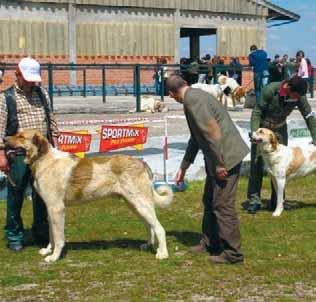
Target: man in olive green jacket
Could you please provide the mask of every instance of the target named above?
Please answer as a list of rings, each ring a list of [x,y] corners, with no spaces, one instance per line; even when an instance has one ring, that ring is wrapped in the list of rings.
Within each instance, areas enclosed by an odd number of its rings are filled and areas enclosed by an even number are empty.
[[[211,95],[199,89],[190,88],[187,84],[180,76],[174,75],[167,80],[167,88],[171,97],[184,106],[184,112],[187,120],[191,135],[182,163],[175,180],[177,185],[183,181],[186,171],[195,158],[199,150],[203,152],[207,177],[206,180],[203,199],[204,207],[204,213],[202,225],[203,238],[198,246],[193,247],[189,250],[194,253],[208,251],[211,255],[209,260],[214,263],[235,263],[243,261],[243,255],[241,250],[239,224],[235,206],[235,199],[241,163],[242,159],[248,154],[249,150],[239,133],[224,107]]]
[[[316,122],[315,113],[311,111],[311,107],[306,98],[307,84],[302,78],[294,77],[283,82],[277,82],[271,83],[263,88],[260,100],[253,110],[251,118],[251,131],[253,132],[262,127],[267,128],[277,133],[280,143],[288,145],[288,137],[286,120],[293,110],[297,107],[302,115],[312,136],[312,142],[316,144]],[[261,156],[257,156],[257,149],[256,145],[252,144],[251,149],[251,163],[250,176],[248,185],[247,202],[245,203],[249,213],[253,214],[261,208],[261,200],[260,196],[263,176],[263,160]],[[269,209],[274,211],[276,204],[276,194],[272,185],[272,191]]]

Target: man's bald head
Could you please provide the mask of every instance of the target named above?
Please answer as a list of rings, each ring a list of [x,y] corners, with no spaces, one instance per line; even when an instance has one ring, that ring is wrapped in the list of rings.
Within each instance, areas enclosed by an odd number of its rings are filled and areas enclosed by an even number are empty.
[[[188,86],[187,82],[180,76],[178,75],[171,75],[173,76],[169,77],[166,83],[166,88],[169,93],[176,93],[182,88]]]

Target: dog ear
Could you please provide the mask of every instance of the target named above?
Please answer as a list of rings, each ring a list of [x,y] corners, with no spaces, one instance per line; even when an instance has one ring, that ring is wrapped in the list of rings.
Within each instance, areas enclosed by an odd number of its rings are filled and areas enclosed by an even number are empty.
[[[275,133],[271,133],[270,136],[270,140],[273,152],[274,151],[277,149],[278,139]]]
[[[232,90],[228,85],[223,91],[223,92],[227,97],[230,93],[231,95]]]
[[[38,132],[36,132],[33,137],[32,139],[32,143],[36,146],[38,150],[38,154],[39,156],[47,153],[49,149],[49,145],[48,141],[43,135]]]

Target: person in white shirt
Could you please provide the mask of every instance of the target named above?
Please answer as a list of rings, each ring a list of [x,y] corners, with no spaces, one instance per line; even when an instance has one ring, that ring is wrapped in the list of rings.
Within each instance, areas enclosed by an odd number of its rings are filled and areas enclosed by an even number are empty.
[[[309,77],[308,71],[308,67],[306,59],[304,57],[305,55],[303,51],[301,50],[296,53],[296,60],[298,64],[299,62],[299,68],[297,74],[300,77],[304,79],[306,79],[307,82]]]

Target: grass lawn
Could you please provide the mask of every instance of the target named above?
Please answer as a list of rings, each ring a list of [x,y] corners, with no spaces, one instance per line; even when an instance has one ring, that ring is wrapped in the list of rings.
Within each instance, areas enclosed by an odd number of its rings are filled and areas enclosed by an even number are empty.
[[[245,264],[232,265],[213,265],[208,263],[206,254],[197,256],[187,253],[188,246],[198,243],[202,210],[201,202],[203,186],[203,182],[192,182],[186,192],[175,194],[175,200],[170,208],[157,210],[159,219],[166,230],[170,258],[159,262],[151,252],[140,251],[139,246],[146,238],[146,231],[141,221],[130,211],[123,201],[116,198],[110,198],[87,204],[85,206],[68,208],[66,222],[67,254],[65,258],[53,264],[46,264],[38,253],[38,247],[30,245],[21,253],[17,254],[8,251],[2,235],[0,241],[0,301],[63,301],[90,301],[94,302],[109,301],[316,301],[316,175],[289,183],[287,190],[287,198],[296,209],[284,212],[280,218],[273,218],[270,212],[264,210],[255,215],[249,215],[240,208],[246,194],[247,180],[242,178],[239,185],[237,205],[240,219]],[[32,218],[31,202],[25,201],[23,215],[26,229],[30,229]],[[0,202],[1,229],[5,220],[5,202]],[[269,196],[269,180],[265,178],[263,191],[264,199]]]

